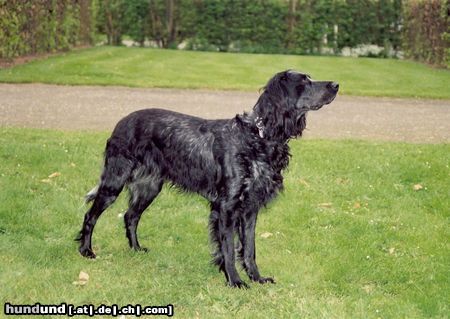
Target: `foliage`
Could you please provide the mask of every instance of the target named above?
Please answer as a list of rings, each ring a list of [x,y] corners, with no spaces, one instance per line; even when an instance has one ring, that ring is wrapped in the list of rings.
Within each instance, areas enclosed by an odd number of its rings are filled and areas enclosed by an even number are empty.
[[[215,48],[219,51],[261,52],[268,53],[278,53],[283,51],[283,39],[285,31],[285,26],[282,22],[285,15],[285,8],[281,5],[279,1],[262,1],[210,0],[196,2],[194,8],[194,21],[192,28],[191,38],[189,38],[189,42],[194,44],[189,48],[198,49],[204,49],[210,47]],[[196,46],[195,43],[204,43],[204,46]]]
[[[128,0],[125,4],[124,22],[126,27],[125,31],[127,35],[128,35],[142,47],[146,38],[147,34],[148,25],[147,16],[149,9],[149,4],[147,0]]]
[[[448,7],[446,0],[258,0],[251,1],[229,0],[44,0],[37,1],[0,0],[0,58],[9,58],[21,55],[66,50],[76,45],[92,43],[96,32],[106,35],[108,44],[121,46],[123,36],[127,35],[141,46],[145,44],[162,48],[184,48],[194,50],[233,52],[299,54],[335,54],[365,45],[374,44],[385,49],[367,53],[367,56],[389,57],[396,56],[399,51],[404,50],[407,57],[430,63],[442,65],[450,64],[450,27]]]
[[[0,0],[0,58],[4,58],[8,59],[22,55],[50,52],[58,50],[66,50],[77,45],[81,45],[90,44],[92,40],[93,20],[95,14],[91,8],[91,2],[88,0],[68,0],[54,1],[50,0],[34,1],[6,0]]]
[[[123,32],[126,27],[125,24],[128,20],[125,20],[125,16],[126,0],[99,0],[99,14],[97,20],[97,24],[99,31],[107,35],[107,44],[114,45],[121,45]],[[138,21],[133,21],[133,23],[138,23]],[[132,27],[128,27],[129,30]]]
[[[404,39],[404,46],[406,55],[411,58],[429,63],[450,66],[450,8],[447,0],[432,0],[422,1],[414,0],[406,3],[404,10],[404,22],[405,26]]]
[[[176,47],[177,33],[181,17],[179,7],[180,2],[175,0],[151,0],[150,3],[149,17],[150,25],[150,37],[156,42],[157,46],[163,48]]]
[[[398,50],[400,46],[399,28],[401,7],[401,0],[292,0],[288,1],[276,0],[243,1],[231,0],[198,0],[194,1],[180,0],[132,0],[125,3],[126,10],[125,29],[141,45],[144,38],[155,42],[160,47],[176,46],[185,40],[187,49],[248,52],[255,53],[273,53],[318,54],[325,53],[324,48],[329,46],[335,54],[345,46],[354,47],[360,44],[376,44]]]
[[[385,49],[377,53],[368,53],[368,56],[388,57],[394,56],[404,48],[408,57],[436,64],[444,64],[449,55],[449,19],[445,0],[406,1],[396,0],[263,0],[248,1],[228,0],[129,0],[100,0],[101,17],[106,16],[110,18],[99,20],[100,31],[108,33],[108,43],[120,44],[120,36],[115,38],[114,31],[128,34],[142,46],[146,39],[159,47],[178,47],[181,43],[184,48],[196,50],[259,53],[316,54],[336,54],[345,48],[356,48],[363,44],[374,44]]]
[[[400,36],[401,10],[402,4],[401,0],[380,0],[376,1],[368,0],[349,0],[345,1],[338,1],[335,3],[336,17],[336,22],[339,32],[337,38],[337,47],[340,49],[344,47],[355,47],[359,44],[376,44],[383,47],[391,47],[395,50],[400,49]]]
[[[142,47],[147,39],[154,45],[161,48],[175,48],[179,41],[181,41],[181,33],[179,26],[184,19],[181,14],[182,8],[186,8],[183,13],[188,13],[189,1],[171,0],[100,0],[100,14],[97,23],[99,32],[107,34],[107,44],[118,45],[122,45],[122,36],[127,35]]]

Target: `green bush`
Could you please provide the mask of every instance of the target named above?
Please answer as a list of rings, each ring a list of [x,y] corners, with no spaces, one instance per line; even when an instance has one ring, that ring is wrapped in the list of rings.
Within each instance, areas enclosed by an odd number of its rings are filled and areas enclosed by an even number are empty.
[[[404,7],[404,30],[403,46],[407,57],[433,64],[444,65],[449,66],[450,62],[450,36],[449,38],[450,29],[449,8],[446,0],[431,0],[423,1],[415,0],[406,3]]]
[[[362,44],[376,44],[397,50],[400,48],[401,0],[364,0],[360,1],[350,0],[262,0],[248,1],[226,0],[198,0],[194,1],[182,0],[99,0],[99,12],[97,22],[99,32],[106,34],[109,44],[120,45],[122,34],[126,34],[142,46],[147,39],[160,48],[175,48],[184,41],[184,48],[198,50],[233,51],[255,53],[280,53],[309,54],[338,53],[344,46],[353,47]],[[325,53],[324,47],[328,48]]]
[[[401,50],[405,51],[406,56],[417,60],[440,65],[450,65],[450,25],[446,0],[259,0],[248,1],[228,0],[42,0],[36,1],[0,0],[0,58],[10,58],[22,55],[65,50],[77,45],[91,44],[97,33],[106,35],[108,45],[121,45],[123,35],[127,35],[142,47],[147,40],[154,46],[165,48],[176,48],[182,43],[184,48],[194,50],[260,53],[314,54],[339,54],[343,48],[356,48],[362,45],[375,44],[384,49],[376,57],[389,57]]]
[[[93,13],[91,9],[92,1],[88,0],[54,0],[32,1],[8,0],[0,0],[0,58],[8,59],[23,55],[50,52],[58,50],[66,50],[74,46],[90,44],[92,40],[92,25]]]

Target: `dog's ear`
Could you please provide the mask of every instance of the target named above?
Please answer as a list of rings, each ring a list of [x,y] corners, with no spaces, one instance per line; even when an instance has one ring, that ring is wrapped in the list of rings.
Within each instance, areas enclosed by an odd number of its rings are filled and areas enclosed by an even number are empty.
[[[298,121],[294,102],[289,97],[287,87],[281,82],[287,81],[284,72],[274,76],[268,83],[254,108],[256,114],[263,124],[265,137],[272,140],[285,141],[291,137],[295,136],[299,136],[304,128],[303,121]]]

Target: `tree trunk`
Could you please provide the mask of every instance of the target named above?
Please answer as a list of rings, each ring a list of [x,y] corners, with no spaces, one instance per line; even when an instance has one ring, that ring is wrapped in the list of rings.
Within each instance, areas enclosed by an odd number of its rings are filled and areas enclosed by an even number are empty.
[[[167,35],[166,48],[170,46],[174,41],[175,40],[174,23],[174,0],[166,0],[166,13],[167,31]]]
[[[149,13],[151,25],[152,36],[158,47],[162,48],[162,39],[160,23],[160,19],[158,14],[157,7],[154,0],[150,0],[149,7]]]
[[[91,25],[90,6],[91,4],[89,0],[80,0],[79,2],[80,14],[80,28],[79,35],[80,43],[84,45],[89,44],[92,42],[91,35]]]
[[[289,6],[287,20],[287,35],[286,48],[290,49],[294,46],[295,40],[294,42],[295,38],[294,32],[296,23],[296,14],[297,0],[289,0]]]

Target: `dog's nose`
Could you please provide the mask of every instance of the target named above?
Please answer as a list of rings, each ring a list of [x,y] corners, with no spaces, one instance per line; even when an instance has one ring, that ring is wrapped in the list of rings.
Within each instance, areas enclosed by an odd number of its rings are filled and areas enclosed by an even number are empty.
[[[332,89],[336,90],[336,92],[339,88],[339,83],[335,82],[332,82],[330,85]]]

